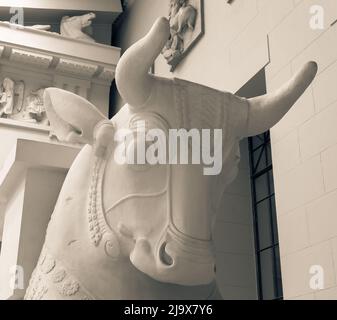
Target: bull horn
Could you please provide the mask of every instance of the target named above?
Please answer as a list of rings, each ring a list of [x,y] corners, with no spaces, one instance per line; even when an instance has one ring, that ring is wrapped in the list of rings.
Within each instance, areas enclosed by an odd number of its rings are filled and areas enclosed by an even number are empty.
[[[308,62],[292,79],[275,92],[273,93],[262,96],[249,99],[249,112],[248,127],[245,136],[252,136],[260,134],[270,129],[278,122],[279,122],[309,86],[317,74],[318,67],[316,62]]]
[[[150,95],[154,79],[148,73],[150,68],[161,51],[169,38],[170,34],[169,21],[165,18],[158,18],[148,34],[129,48],[122,56],[116,68],[116,84],[119,92],[124,101],[133,107],[140,107],[145,104]]]

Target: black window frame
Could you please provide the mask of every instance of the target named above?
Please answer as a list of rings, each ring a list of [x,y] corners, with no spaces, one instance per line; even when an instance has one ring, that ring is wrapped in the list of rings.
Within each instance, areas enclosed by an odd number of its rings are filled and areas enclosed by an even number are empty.
[[[250,165],[251,185],[253,219],[256,263],[258,300],[283,300],[283,292],[280,261],[279,242],[277,228],[277,219],[275,201],[275,195],[273,177],[273,167],[271,153],[270,131],[268,131],[258,136],[248,138],[249,156]],[[269,246],[262,246],[260,234],[261,226],[259,222],[260,215],[262,214],[258,207],[262,203],[267,203],[269,208],[269,224],[270,238],[271,242]],[[267,296],[264,289],[265,280],[267,275],[263,273],[263,263],[261,258],[262,254],[270,251],[272,255],[272,279],[266,279],[273,282],[273,296]],[[267,193],[261,198],[258,197],[258,179],[264,176],[267,183]]]

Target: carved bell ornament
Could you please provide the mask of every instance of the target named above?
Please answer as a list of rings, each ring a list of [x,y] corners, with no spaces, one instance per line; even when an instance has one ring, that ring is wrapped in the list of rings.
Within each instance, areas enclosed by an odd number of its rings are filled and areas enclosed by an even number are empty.
[[[148,71],[171,35],[170,24],[166,18],[159,18],[147,35],[127,50],[117,66],[116,75],[117,87],[126,104],[110,121],[90,103],[77,95],[55,88],[47,88],[44,95],[46,110],[55,134],[62,140],[86,144],[71,167],[61,191],[47,231],[44,247],[26,294],[26,299],[203,299],[216,295],[214,251],[211,231],[217,206],[226,187],[236,177],[239,158],[239,141],[244,137],[260,134],[275,125],[287,112],[311,83],[317,72],[317,63],[309,62],[287,83],[274,93],[251,99],[241,98],[228,92],[223,92],[194,83],[177,79],[171,80],[150,75]],[[205,176],[200,165],[148,165],[136,170],[137,165],[121,165],[116,163],[113,154],[120,145],[114,138],[116,132],[127,129],[132,131],[139,121],[144,121],[146,131],[152,128],[162,128],[166,133],[171,129],[222,129],[223,134],[222,141],[223,169],[219,176]]]

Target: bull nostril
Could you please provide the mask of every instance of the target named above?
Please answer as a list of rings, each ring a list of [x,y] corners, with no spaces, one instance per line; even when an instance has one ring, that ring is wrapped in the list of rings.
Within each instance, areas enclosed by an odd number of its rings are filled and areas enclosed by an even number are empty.
[[[173,264],[173,260],[172,257],[167,254],[166,250],[167,242],[165,242],[161,245],[159,253],[160,259],[165,265],[171,266]]]

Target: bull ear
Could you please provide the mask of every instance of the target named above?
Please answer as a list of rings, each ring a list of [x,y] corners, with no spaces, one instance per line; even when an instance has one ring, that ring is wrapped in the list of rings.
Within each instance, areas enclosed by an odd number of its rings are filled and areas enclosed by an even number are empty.
[[[157,19],[149,33],[143,38],[130,47],[122,56],[116,68],[116,84],[119,92],[126,103],[135,108],[143,106],[150,95],[154,79],[148,73],[150,68],[161,51],[169,38],[170,32],[169,22],[165,17]]]
[[[273,93],[254,98],[248,100],[249,104],[249,113],[248,126],[244,135],[245,136],[254,136],[267,131],[283,118],[283,117],[295,103],[308,87],[316,76],[318,68],[316,62],[308,62],[289,82],[283,85],[280,89]]]
[[[93,134],[95,126],[100,122],[107,119],[104,115],[97,110],[97,108],[88,101],[77,95],[67,91],[56,88],[47,88],[44,93],[44,103],[46,110],[47,116],[50,122],[52,134],[56,136],[60,141],[64,141],[74,143],[89,144],[93,144]]]

